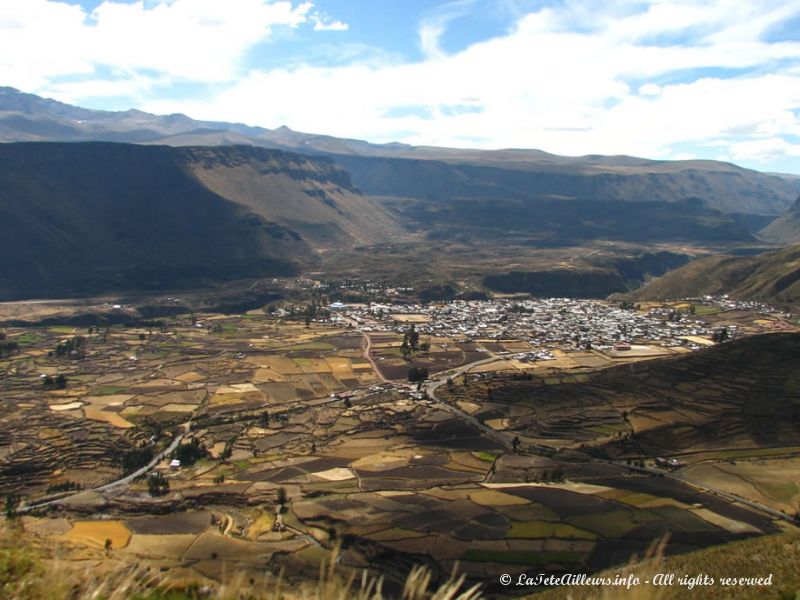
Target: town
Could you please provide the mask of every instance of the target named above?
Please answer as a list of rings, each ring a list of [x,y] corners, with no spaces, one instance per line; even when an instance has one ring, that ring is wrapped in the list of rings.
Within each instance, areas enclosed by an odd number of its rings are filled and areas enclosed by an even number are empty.
[[[402,333],[412,325],[420,335],[455,338],[470,341],[479,339],[496,340],[522,340],[543,351],[517,357],[533,360],[551,357],[545,349],[630,351],[633,344],[647,344],[669,348],[680,347],[696,350],[720,341],[727,341],[745,333],[746,327],[735,322],[711,323],[706,315],[741,312],[773,319],[778,323],[791,316],[779,310],[757,302],[739,302],[725,297],[706,298],[667,303],[650,303],[646,306],[623,302],[559,298],[474,301],[458,300],[428,304],[416,303],[399,304],[377,303],[349,305],[336,301],[329,306],[334,321],[346,320],[364,332],[389,332]]]

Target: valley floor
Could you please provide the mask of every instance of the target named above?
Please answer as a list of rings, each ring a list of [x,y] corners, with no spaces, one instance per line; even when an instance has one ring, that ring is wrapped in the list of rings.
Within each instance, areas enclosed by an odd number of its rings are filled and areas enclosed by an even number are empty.
[[[510,571],[593,572],[621,565],[668,533],[665,553],[670,556],[789,530],[800,490],[794,483],[800,452],[796,415],[783,419],[783,426],[738,417],[780,389],[784,403],[796,401],[795,333],[752,335],[794,326],[785,316],[712,303],[691,309],[707,326],[683,347],[670,348],[663,340],[633,340],[628,349],[576,350],[572,336],[538,348],[528,336],[472,338],[433,328],[441,317],[409,306],[379,316],[353,305],[331,315],[321,303],[283,302],[276,312],[256,310],[230,315],[196,312],[151,319],[131,315],[131,322],[90,328],[61,325],[5,328],[5,336],[17,346],[0,360],[0,482],[15,531],[39,553],[103,573],[145,564],[176,585],[190,580],[216,586],[234,576],[259,582],[268,571],[295,585],[317,580],[321,564],[335,556],[342,573],[363,571],[386,579],[387,591],[401,586],[415,565],[423,565],[440,584],[455,567],[489,596],[509,593],[498,577]],[[733,323],[739,339],[715,348],[710,335]],[[421,337],[410,351],[402,350],[413,322]],[[427,381],[408,383],[410,367],[428,370]],[[131,480],[124,475],[152,462],[151,474]],[[691,310],[676,304],[662,307],[666,313]],[[640,306],[642,318],[657,306]],[[514,357],[539,353],[552,359]],[[509,303],[479,309],[507,310]],[[659,461],[672,459],[679,463],[665,468]],[[782,590],[798,583],[782,580]]]

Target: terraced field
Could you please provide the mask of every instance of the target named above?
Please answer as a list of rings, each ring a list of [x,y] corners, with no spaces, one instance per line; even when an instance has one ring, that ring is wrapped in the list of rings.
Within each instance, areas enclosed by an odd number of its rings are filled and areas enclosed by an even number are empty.
[[[668,554],[676,554],[779,531],[773,517],[674,480],[630,471],[624,463],[664,452],[698,457],[686,474],[723,484],[727,476],[751,483],[754,497],[788,507],[798,495],[794,486],[772,484],[764,473],[774,466],[788,480],[796,475],[796,460],[755,457],[732,464],[707,452],[731,452],[706,435],[712,422],[735,450],[782,443],[793,437],[797,338],[782,335],[731,344],[704,354],[594,371],[586,364],[523,379],[518,372],[442,380],[433,399],[405,385],[382,384],[363,354],[361,333],[327,323],[298,324],[254,314],[235,317],[204,315],[174,319],[157,329],[130,326],[83,333],[82,356],[47,354],[80,333],[62,330],[8,331],[12,337],[27,336],[25,349],[0,363],[4,403],[0,431],[0,484],[31,502],[70,496],[60,504],[44,506],[20,518],[23,529],[43,548],[59,547],[76,560],[107,564],[146,564],[175,579],[220,580],[234,572],[252,576],[283,570],[288,581],[314,578],[339,544],[342,569],[367,569],[385,576],[389,586],[402,581],[413,565],[426,564],[435,579],[445,578],[455,566],[490,589],[500,573],[534,568],[543,572],[595,571],[623,563],[669,532]],[[144,449],[159,451],[179,434],[186,436],[178,450],[198,453],[178,468],[169,468],[169,456],[153,468],[169,486],[163,493],[151,493],[147,478],[103,491],[74,492],[77,484],[87,488],[122,475],[121,458]],[[428,357],[413,357],[443,367],[487,358],[472,344],[434,340]],[[774,424],[745,418],[765,403],[773,408]],[[389,357],[396,340],[374,336],[375,355]],[[66,377],[66,386],[45,385],[43,375]],[[727,370],[715,362],[721,354],[726,362],[742,360]],[[594,355],[586,353],[562,360],[591,360]],[[494,428],[489,431],[464,413]]]
[[[473,402],[481,407],[473,415],[487,422],[502,418],[513,418],[513,427],[507,428],[527,440],[562,447],[592,447],[610,457],[633,458],[678,455],[687,461],[708,451],[730,451],[728,458],[766,449],[797,448],[800,432],[800,335],[775,333],[747,338],[713,349],[677,357],[622,366],[591,373],[581,381],[551,382],[534,374],[531,379],[498,378],[467,381],[441,393],[450,402]]]

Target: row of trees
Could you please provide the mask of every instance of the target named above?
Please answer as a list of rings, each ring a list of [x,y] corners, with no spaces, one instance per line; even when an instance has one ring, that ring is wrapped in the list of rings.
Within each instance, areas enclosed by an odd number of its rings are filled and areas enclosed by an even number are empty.
[[[56,345],[54,350],[49,353],[49,356],[61,357],[66,356],[75,358],[79,358],[85,356],[86,342],[86,338],[82,336],[74,336],[74,337],[62,342],[60,342]]]
[[[9,356],[19,351],[19,345],[17,341],[7,340],[7,333],[0,331],[0,359],[4,356]]]
[[[54,377],[49,375],[45,375],[42,379],[43,386],[47,389],[65,389],[67,386],[67,380],[66,376],[62,374],[59,374]]]

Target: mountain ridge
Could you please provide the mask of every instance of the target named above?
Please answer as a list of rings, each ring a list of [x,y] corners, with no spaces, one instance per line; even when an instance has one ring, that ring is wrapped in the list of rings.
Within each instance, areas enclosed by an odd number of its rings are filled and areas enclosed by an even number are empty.
[[[375,144],[359,140],[298,132],[284,126],[272,130],[235,123],[195,120],[180,113],[160,116],[133,109],[119,112],[84,109],[3,86],[0,90],[0,142],[19,141],[111,141],[146,144],[182,145],[254,145],[306,154],[328,155],[351,171],[356,185],[369,194],[400,197],[395,188],[383,194],[372,190],[374,177],[368,172],[385,171],[387,160],[396,171],[406,169],[407,165],[391,162],[397,160],[438,161],[439,168],[447,171],[444,181],[459,177],[464,168],[494,166],[507,173],[509,179],[524,180],[519,174],[535,172],[567,173],[575,179],[600,176],[612,182],[603,198],[672,201],[694,197],[701,198],[706,206],[727,212],[779,215],[787,209],[797,195],[796,183],[787,178],[745,169],[729,163],[705,160],[677,161],[652,160],[627,156],[588,155],[581,157],[565,157],[534,149],[484,150],[415,146],[399,143]],[[516,194],[525,191],[524,185],[514,185]],[[360,159],[361,168],[353,169],[353,162]]]

